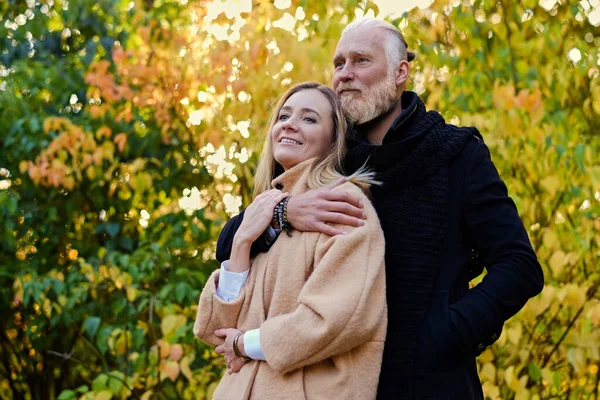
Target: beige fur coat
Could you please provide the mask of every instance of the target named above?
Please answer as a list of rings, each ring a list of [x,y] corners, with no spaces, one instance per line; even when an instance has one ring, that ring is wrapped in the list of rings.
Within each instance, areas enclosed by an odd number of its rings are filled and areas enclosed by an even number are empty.
[[[259,328],[261,345],[266,361],[249,361],[238,373],[224,375],[214,394],[214,399],[234,400],[243,399],[349,399],[366,400],[375,398],[380,370],[387,324],[384,258],[384,239],[376,212],[363,192],[352,183],[346,183],[335,189],[350,192],[362,199],[367,216],[366,225],[359,227],[342,227],[348,234],[331,237],[321,233],[292,231],[292,238],[282,233],[268,252],[260,254],[253,261],[246,283],[235,302],[225,302],[217,296],[218,269],[211,275],[201,295],[194,330],[195,336],[212,345],[220,345],[224,340],[213,335],[216,329],[234,327],[242,331]],[[295,195],[308,191],[307,178],[313,160],[308,160],[285,172],[272,183],[283,183],[283,190]]]

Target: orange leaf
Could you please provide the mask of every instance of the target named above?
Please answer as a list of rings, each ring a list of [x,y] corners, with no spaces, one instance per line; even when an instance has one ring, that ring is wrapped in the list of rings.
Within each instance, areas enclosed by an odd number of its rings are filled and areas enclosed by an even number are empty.
[[[181,358],[183,354],[183,349],[181,344],[174,344],[171,346],[170,353],[170,358],[174,361],[179,361]]]
[[[178,363],[174,361],[165,361],[167,362],[161,364],[161,380],[163,380],[168,377],[171,381],[175,381],[179,375],[180,373],[180,367]]]
[[[126,133],[118,133],[113,139],[114,143],[116,144],[120,152],[121,150],[121,153],[124,149],[127,143],[127,137]]]
[[[111,136],[112,132],[110,128],[106,126],[102,126],[101,128],[97,130],[96,135],[96,137],[98,140],[102,138],[103,137],[109,138]]]

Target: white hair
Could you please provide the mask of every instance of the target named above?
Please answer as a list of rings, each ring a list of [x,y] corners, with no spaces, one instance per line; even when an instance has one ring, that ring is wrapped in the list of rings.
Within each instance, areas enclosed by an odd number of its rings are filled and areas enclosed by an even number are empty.
[[[407,50],[407,44],[401,32],[392,24],[384,20],[368,17],[358,19],[346,26],[342,32],[342,37],[346,33],[355,29],[363,27],[371,27],[385,30],[389,40],[386,40],[383,44],[384,49],[388,62],[390,68],[396,69],[402,60],[412,61],[415,57],[415,53]]]

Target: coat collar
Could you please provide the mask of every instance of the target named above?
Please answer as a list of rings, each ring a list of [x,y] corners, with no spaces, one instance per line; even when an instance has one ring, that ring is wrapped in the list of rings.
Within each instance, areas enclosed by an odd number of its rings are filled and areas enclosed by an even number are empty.
[[[312,169],[314,162],[317,158],[315,157],[304,161],[284,172],[271,181],[271,188],[277,189],[290,194],[290,195],[302,193],[309,189],[307,182],[309,173]]]

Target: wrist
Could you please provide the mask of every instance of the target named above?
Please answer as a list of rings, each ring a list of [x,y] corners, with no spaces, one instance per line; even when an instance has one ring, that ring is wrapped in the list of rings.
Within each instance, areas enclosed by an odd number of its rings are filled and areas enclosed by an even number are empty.
[[[235,356],[243,362],[245,362],[250,361],[250,357],[249,359],[243,349],[243,341],[244,333],[240,331],[235,337],[232,344],[233,349]]]
[[[295,216],[294,212],[296,209],[294,205],[297,198],[294,196],[293,198],[291,195],[287,203],[287,219],[292,226],[294,226]]]
[[[234,237],[233,243],[233,247],[236,248],[243,250],[249,250],[253,242],[252,238],[245,236],[243,233],[238,231]]]
[[[248,357],[248,356],[245,350],[245,346],[244,342],[245,334],[242,334],[238,340],[237,345],[238,343],[238,349],[242,356],[244,357]]]

